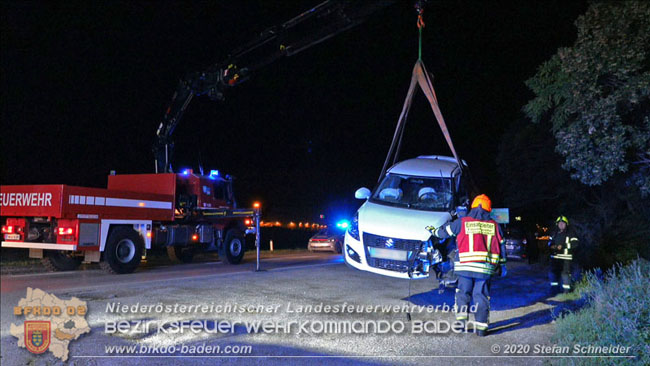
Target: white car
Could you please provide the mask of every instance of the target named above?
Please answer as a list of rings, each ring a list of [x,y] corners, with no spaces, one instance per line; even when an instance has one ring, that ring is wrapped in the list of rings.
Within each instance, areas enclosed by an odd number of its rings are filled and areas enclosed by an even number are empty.
[[[364,187],[356,190],[355,198],[367,200],[356,213],[345,235],[344,242],[344,256],[347,264],[357,269],[398,278],[426,278],[429,274],[429,264],[433,264],[432,257],[433,248],[427,242],[431,235],[424,227],[429,226],[439,227],[450,220],[458,207],[468,202],[468,196],[461,178],[461,170],[455,158],[440,156],[422,156],[398,163],[390,168],[380,183],[373,192]],[[420,265],[419,269],[415,271],[411,269]]]

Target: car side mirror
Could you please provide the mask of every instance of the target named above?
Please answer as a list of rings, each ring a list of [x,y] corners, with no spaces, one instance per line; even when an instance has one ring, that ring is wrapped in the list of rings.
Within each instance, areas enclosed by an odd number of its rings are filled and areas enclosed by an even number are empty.
[[[355,198],[358,199],[367,199],[369,198],[371,193],[369,189],[365,187],[361,187],[363,188],[359,188],[355,193]]]

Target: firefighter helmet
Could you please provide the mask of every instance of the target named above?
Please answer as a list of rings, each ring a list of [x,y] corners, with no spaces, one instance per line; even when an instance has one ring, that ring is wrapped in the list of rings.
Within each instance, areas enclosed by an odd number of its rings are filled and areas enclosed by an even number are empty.
[[[485,194],[481,194],[481,195],[475,197],[471,205],[471,209],[478,207],[479,205],[485,210],[489,212],[492,210],[491,206],[491,202],[489,198]]]
[[[569,222],[569,221],[567,217],[562,215],[560,216],[556,219],[556,224],[557,224],[562,221],[566,223],[568,226]]]

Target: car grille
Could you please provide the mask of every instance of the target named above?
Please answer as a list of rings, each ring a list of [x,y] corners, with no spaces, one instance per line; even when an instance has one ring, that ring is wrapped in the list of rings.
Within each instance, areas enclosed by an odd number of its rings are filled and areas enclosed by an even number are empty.
[[[408,272],[408,262],[402,261],[374,258],[368,257],[368,265],[372,267],[399,272]]]
[[[418,251],[422,243],[421,241],[415,240],[400,239],[381,236],[368,233],[363,233],[363,238],[364,246],[367,246],[379,248],[393,249],[411,251]]]
[[[381,236],[368,233],[363,233],[363,243],[367,261],[369,266],[371,267],[400,272],[407,272],[409,268],[409,261],[404,261],[379,258],[374,258],[369,255],[368,247],[379,248],[408,251],[408,259],[412,258],[413,254],[419,250],[423,242],[416,240],[400,239]]]

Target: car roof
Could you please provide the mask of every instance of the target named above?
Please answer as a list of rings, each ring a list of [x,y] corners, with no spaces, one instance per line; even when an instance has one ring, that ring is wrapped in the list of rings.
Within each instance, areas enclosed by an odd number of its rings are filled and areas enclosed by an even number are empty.
[[[443,177],[447,178],[452,177],[454,172],[458,169],[458,162],[452,157],[433,155],[427,156],[420,156],[416,158],[403,161],[396,164],[388,169],[388,173],[428,177]],[[462,164],[466,166],[466,162],[464,160]]]

